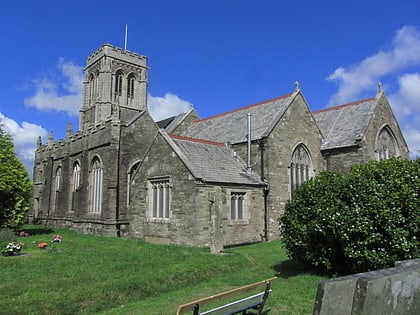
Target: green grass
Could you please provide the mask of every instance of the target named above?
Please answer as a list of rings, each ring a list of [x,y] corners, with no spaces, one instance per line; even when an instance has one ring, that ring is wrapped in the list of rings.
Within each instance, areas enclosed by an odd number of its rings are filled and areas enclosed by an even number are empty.
[[[40,227],[26,226],[24,230],[31,234],[26,238],[17,237],[16,240],[26,243],[20,256],[0,257],[0,314],[131,314],[175,314],[179,305],[201,298],[272,277],[279,276],[272,286],[273,291],[266,305],[271,309],[270,314],[311,314],[318,283],[324,277],[304,271],[299,264],[289,260],[281,243],[276,241],[226,249],[224,255],[211,255],[207,249],[203,249],[169,245],[156,245],[127,239],[85,235],[62,229],[50,230]],[[63,236],[63,243],[51,243],[52,235],[59,233]],[[37,243],[46,242],[50,245],[44,250],[39,250]]]

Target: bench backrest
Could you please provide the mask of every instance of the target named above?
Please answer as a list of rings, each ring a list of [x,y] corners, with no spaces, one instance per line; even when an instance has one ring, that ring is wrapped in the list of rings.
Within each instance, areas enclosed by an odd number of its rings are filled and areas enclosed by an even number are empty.
[[[236,314],[243,311],[248,309],[257,307],[262,306],[271,291],[270,289],[265,292],[262,292],[242,299],[220,306],[210,310],[197,313],[200,315],[227,315]]]
[[[233,298],[240,295],[244,295],[256,290],[259,288],[265,288],[267,283],[271,283],[277,279],[277,276],[269,279],[252,284],[231,290],[204,298],[193,301],[186,304],[180,305],[176,314],[178,315],[194,311],[196,305],[199,305],[200,307],[221,302],[228,299]],[[259,293],[264,295],[264,292]],[[205,312],[201,314],[206,314]],[[207,314],[212,314],[211,312]]]

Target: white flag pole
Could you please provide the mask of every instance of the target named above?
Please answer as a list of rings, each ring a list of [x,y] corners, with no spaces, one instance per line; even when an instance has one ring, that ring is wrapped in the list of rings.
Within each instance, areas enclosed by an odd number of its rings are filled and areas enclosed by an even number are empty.
[[[125,37],[124,46],[124,50],[128,49],[127,48],[127,41],[128,31],[128,27],[126,23],[125,30]]]

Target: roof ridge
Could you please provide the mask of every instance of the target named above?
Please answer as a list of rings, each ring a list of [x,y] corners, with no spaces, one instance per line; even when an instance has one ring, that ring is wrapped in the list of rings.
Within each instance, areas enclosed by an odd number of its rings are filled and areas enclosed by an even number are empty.
[[[194,123],[203,121],[211,119],[222,116],[236,112],[250,108],[262,105],[273,101],[278,100],[289,97],[295,93],[293,92],[282,96],[276,97],[268,100],[262,101],[249,105],[239,108],[226,112],[218,114],[194,121]]]
[[[199,143],[212,145],[219,146],[225,146],[225,143],[213,141],[208,140],[204,139],[189,137],[173,134],[169,134],[169,138],[170,137],[173,139],[183,140],[188,141],[195,142]]]
[[[317,114],[321,112],[325,112],[327,111],[340,109],[344,107],[352,106],[371,101],[377,99],[374,97],[371,98],[357,101],[356,101],[349,103],[339,105],[331,107],[326,108],[312,112],[312,114]]]

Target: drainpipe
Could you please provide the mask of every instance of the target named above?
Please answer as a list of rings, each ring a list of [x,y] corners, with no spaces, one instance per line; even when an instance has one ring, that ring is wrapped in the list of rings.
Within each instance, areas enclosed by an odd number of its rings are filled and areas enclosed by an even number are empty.
[[[265,143],[265,139],[261,139],[259,142],[259,148],[261,160],[260,165],[261,163],[261,179],[265,184],[264,189],[263,187],[264,199],[264,240],[268,241],[268,202],[269,184],[266,178],[265,177],[265,170],[264,166],[265,158],[264,160]]]
[[[248,147],[247,145],[248,152],[247,171],[248,175],[252,173],[251,156],[251,115],[252,114],[248,113],[247,120],[247,126],[248,130],[247,133],[247,137]]]

